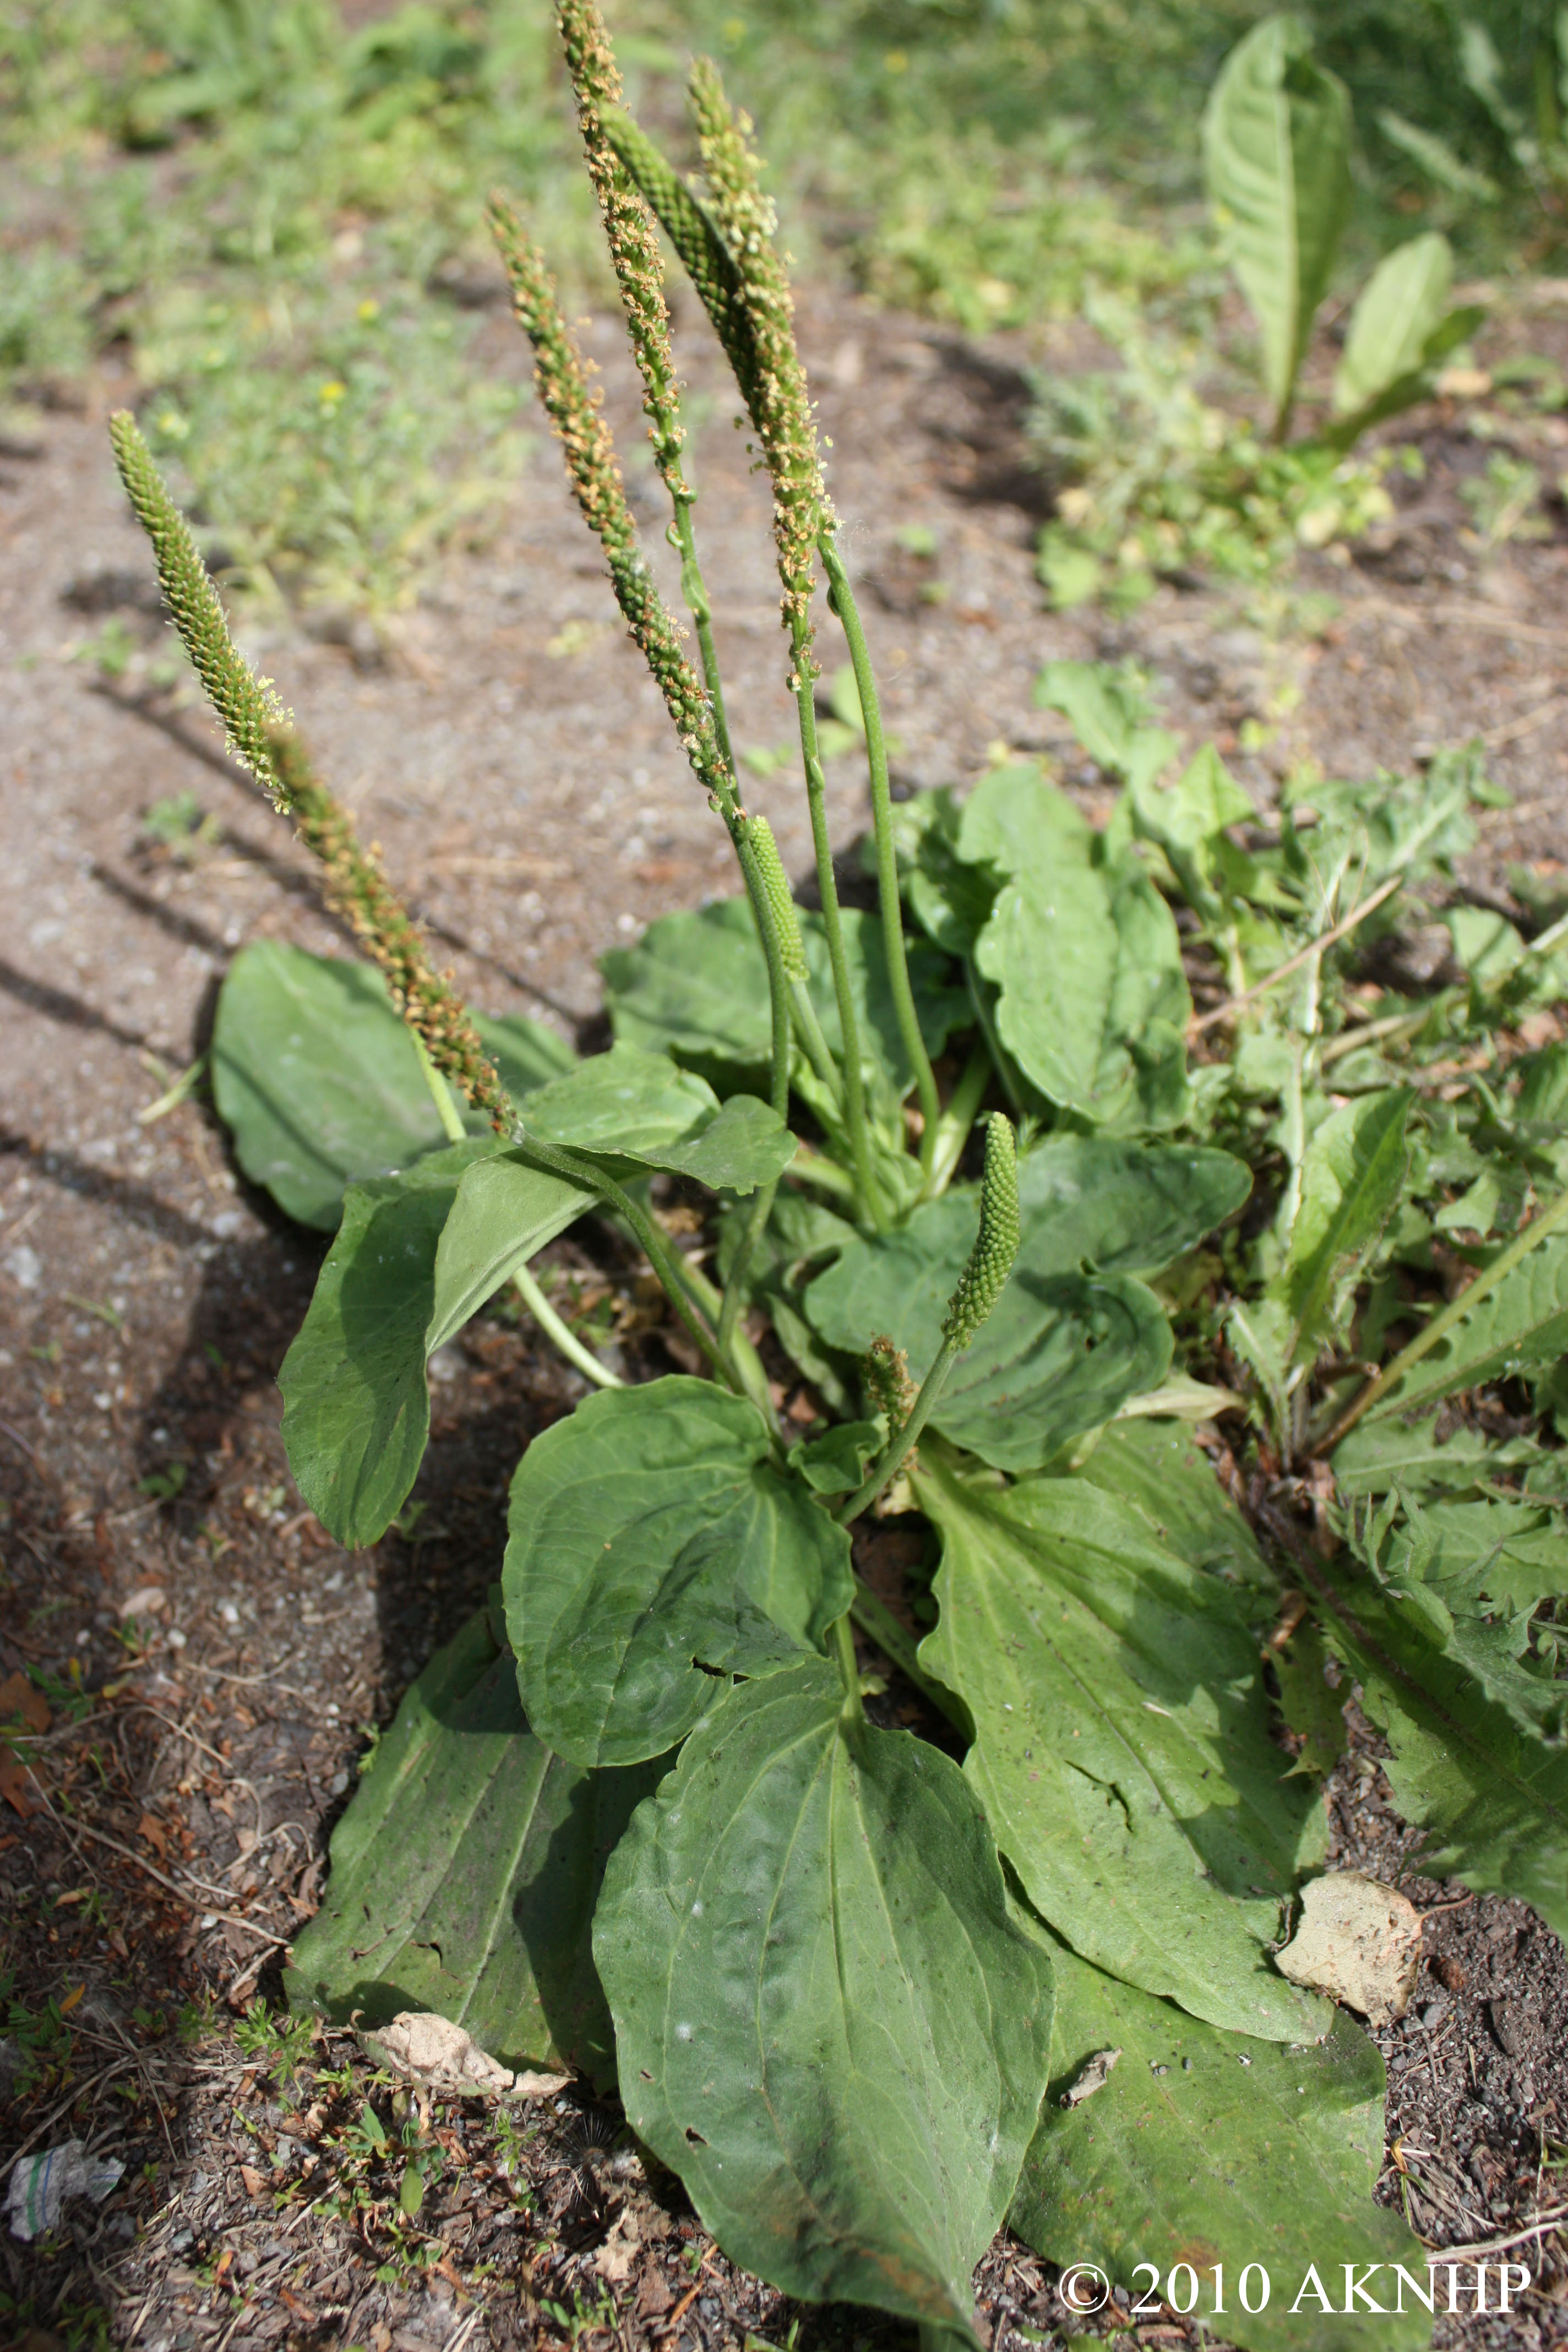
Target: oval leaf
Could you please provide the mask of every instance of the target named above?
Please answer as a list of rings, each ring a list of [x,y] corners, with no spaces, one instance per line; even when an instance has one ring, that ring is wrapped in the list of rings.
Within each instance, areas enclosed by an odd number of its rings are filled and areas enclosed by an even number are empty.
[[[503,1589],[521,1688],[531,1723],[559,1753],[579,1763],[627,1763],[664,1752],[687,1734],[712,1696],[714,1673],[767,1674],[815,1645],[852,1598],[848,1538],[798,1482],[776,1469],[767,1429],[753,1405],[703,1381],[679,1376],[591,1397],[531,1444],[513,1477]]]
[[[606,1873],[594,1948],[616,2021],[622,2095],[632,2127],[684,2180],[700,2216],[731,2258],[798,2297],[856,2302],[971,2332],[971,2273],[1005,2210],[1037,2115],[1049,2053],[1050,1968],[1047,1954],[1008,1919],[999,1864],[982,1812],[956,1765],[909,1735],[844,1725],[839,1679],[826,1664],[809,1660],[721,1700],[688,1742],[674,1773],[637,1811]]]
[[[1084,1957],[1220,2027],[1272,2040],[1312,2039],[1327,2029],[1327,2010],[1270,1969],[1264,1946],[1277,1935],[1313,1808],[1310,1790],[1287,1780],[1289,1760],[1272,1744],[1256,1646],[1227,1588],[1155,1543],[1141,1514],[1080,1481],[1034,1479],[1000,1493],[930,1459],[913,1477],[916,1500],[943,1537],[937,1630],[921,1643],[921,1664],[966,1702],[976,1729],[965,1768],[1033,1906]]]
[[[1446,236],[1431,231],[1398,247],[1381,260],[1358,299],[1352,316],[1344,350],[1333,379],[1332,404],[1336,415],[1349,415],[1368,405],[1392,383],[1419,368],[1429,339],[1442,319],[1452,281],[1452,252]]]
[[[1176,1124],[1188,1106],[1184,1032],[1192,1009],[1173,917],[1142,867],[1130,858],[1110,871],[1086,864],[1044,871],[1033,865],[1017,873],[1002,892],[976,948],[977,967],[999,990],[997,1032],[1026,1077],[1053,1103],[1100,1127],[1159,1129]]]
[[[960,1360],[933,1416],[933,1425],[1001,1468],[1037,1468],[1074,1436],[1110,1419],[1127,1398],[1155,1387],[1170,1364],[1170,1337],[1162,1308],[1131,1274],[1156,1272],[1195,1244],[1246,1200],[1251,1180],[1243,1164],[1224,1152],[1179,1147],[1142,1147],[1100,1138],[1051,1138],[1018,1163],[1022,1238],[1013,1276],[973,1348]],[[906,1225],[884,1236],[858,1238],[805,1292],[806,1313],[820,1336],[834,1347],[858,1353],[884,1333],[907,1351],[914,1376],[922,1378],[940,1347],[942,1318],[978,1231],[978,1187],[963,1187],[917,1209]]]
[[[771,1044],[766,968],[749,904],[738,898],[658,919],[634,948],[612,950],[602,959],[606,1003],[618,1041],[677,1055],[728,1087],[767,1065]],[[843,937],[851,992],[868,1055],[891,1075],[900,1095],[915,1083],[902,1047],[878,916],[847,906],[842,909]],[[931,1054],[939,1053],[948,1034],[972,1019],[967,997],[946,984],[948,960],[921,941],[910,941],[907,961],[921,1033]],[[836,1053],[842,1040],[821,916],[803,908],[800,919],[814,998],[825,1035]]]
[[[446,1136],[422,1073],[410,1031],[394,1009],[380,973],[367,965],[314,955],[267,940],[247,945],[235,959],[220,990],[212,1045],[213,1094],[245,1172],[300,1223],[331,1231],[338,1224],[347,1184],[395,1171],[443,1145]],[[574,1063],[574,1055],[563,1042],[524,1016],[474,1016],[481,1039],[515,1100]],[[483,1132],[485,1121],[469,1112],[473,1131]]]
[[[437,1248],[430,1313],[422,1339],[422,1352],[426,1357],[453,1336],[529,1258],[596,1203],[596,1196],[552,1172],[537,1169],[512,1153],[483,1159],[464,1171]]]
[[[772,1107],[748,1095],[734,1096],[722,1107],[704,1078],[679,1067],[665,1053],[647,1053],[623,1042],[532,1095],[527,1108],[527,1127],[544,1140],[608,1160],[680,1172],[711,1187],[745,1193],[776,1178],[795,1153],[795,1140]]]
[[[1058,1991],[1051,2085],[1008,2221],[1033,2250],[1061,2263],[1092,2260],[1137,2294],[1154,2263],[1163,2280],[1183,2261],[1197,2271],[1201,2291],[1196,2315],[1217,2335],[1253,2352],[1344,2352],[1350,2331],[1300,2286],[1315,2263],[1327,2297],[1339,2293],[1347,2264],[1405,2263],[1425,2290],[1426,2252],[1400,2218],[1372,2202],[1384,2153],[1384,2064],[1375,2044],[1345,2013],[1336,2011],[1325,2041],[1293,2050],[1220,2032],[1094,1969],[1052,1941]],[[1413,2303],[1404,2316],[1381,2323],[1373,2339],[1382,2352],[1413,2352],[1429,2340],[1431,2320]],[[1121,2055],[1100,2088],[1073,2105],[1060,2104],[1093,2056],[1110,2048]],[[1264,2310],[1248,2314],[1238,2294],[1244,2268],[1257,2263],[1268,2273],[1271,2291]],[[1367,2284],[1373,2299],[1392,2313],[1397,2284],[1386,2274]],[[1215,2314],[1215,2263],[1224,2265],[1224,2316]],[[1253,2276],[1247,2300],[1259,2302],[1262,2284]]]
[[[448,1287],[437,1316],[437,1271],[439,1244],[466,1175],[500,1152],[500,1140],[488,1133],[429,1154],[400,1176],[350,1187],[341,1226],[319,1276],[310,1308],[279,1375],[285,1403],[282,1432],[289,1466],[303,1496],[336,1539],[353,1549],[376,1542],[403,1506],[419,1468],[428,1434],[429,1405],[425,1367],[429,1350],[454,1328],[454,1291]],[[521,1170],[507,1196],[514,1224],[492,1263],[496,1286],[513,1266],[591,1206],[593,1196],[544,1171]],[[468,1313],[487,1296],[471,1277],[463,1295]]]
[[[1258,24],[1228,56],[1205,110],[1203,139],[1207,193],[1221,222],[1228,258],[1260,325],[1268,390],[1278,418],[1286,416],[1315,312],[1325,293],[1349,207],[1351,109],[1344,85],[1309,58],[1310,37],[1297,18],[1280,14]]]
[[[480,1612],[412,1685],[331,1840],[331,1874],[321,1908],[296,1940],[285,1981],[290,2001],[346,2023],[357,2011],[372,2026],[406,2011],[433,2012],[462,2026],[489,2054],[512,2068],[564,2065],[604,2084],[614,2079],[614,2034],[591,1953],[591,1922],[605,1858],[659,1775],[656,1767],[593,1774],[564,1764],[527,1729],[512,1665]]]

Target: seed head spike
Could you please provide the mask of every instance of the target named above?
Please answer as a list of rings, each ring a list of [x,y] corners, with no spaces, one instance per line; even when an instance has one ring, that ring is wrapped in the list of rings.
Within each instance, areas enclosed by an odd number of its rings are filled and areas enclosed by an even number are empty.
[[[898,1349],[890,1337],[883,1335],[873,1339],[864,1360],[866,1384],[873,1407],[886,1417],[889,1433],[898,1431],[908,1419],[918,1391],[910,1372],[906,1351]]]
[[[225,730],[226,749],[259,781],[281,814],[290,809],[288,791],[273,751],[272,738],[290,722],[270,680],[257,677],[235,647],[223,608],[185,518],[173,499],[131,413],[120,410],[110,417],[109,430],[114,456],[130,502],[152,541],[160,583],[175,626]]]
[[[824,480],[805,368],[795,339],[793,298],[784,263],[773,240],[777,225],[774,208],[761,188],[756,158],[749,143],[750,119],[731,111],[713,62],[698,58],[689,83],[713,212],[738,275],[756,353],[755,379],[741,383],[773,484],[775,534],[785,616],[805,660],[816,540],[835,521]]]
[[[376,851],[363,849],[346,810],[315,775],[299,737],[269,681],[258,678],[240,656],[187,523],[163,480],[132,415],[121,411],[110,419],[110,442],[127,494],[153,544],[160,582],[180,635],[225,729],[228,749],[257,777],[279,812],[292,817],[305,844],[321,862],[325,899],[352,927],[386,977],[394,1003],[424,1043],[435,1066],[504,1132],[511,1125],[512,1108],[459,996],[430,963],[421,929],[386,880]]]
[[[961,1349],[969,1346],[992,1312],[1013,1265],[1021,1235],[1014,1129],[1004,1113],[993,1112],[987,1126],[979,1234],[972,1254],[951,1298],[942,1327],[943,1334]]]
[[[756,815],[748,819],[747,836],[754,850],[760,879],[773,916],[785,974],[790,981],[805,983],[809,976],[796,907],[770,824],[765,816]]]

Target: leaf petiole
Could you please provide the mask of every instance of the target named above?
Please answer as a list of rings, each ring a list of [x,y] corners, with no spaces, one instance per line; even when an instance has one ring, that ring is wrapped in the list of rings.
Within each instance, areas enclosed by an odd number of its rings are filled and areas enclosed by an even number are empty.
[[[623,1388],[627,1384],[581,1342],[552,1307],[542,1289],[525,1265],[515,1269],[511,1282],[535,1321],[567,1360],[589,1380],[603,1388]]]

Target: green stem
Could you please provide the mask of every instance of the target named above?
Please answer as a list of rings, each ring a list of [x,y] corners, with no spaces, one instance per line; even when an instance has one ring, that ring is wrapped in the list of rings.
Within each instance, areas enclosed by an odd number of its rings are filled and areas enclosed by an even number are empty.
[[[937,1197],[946,1190],[955,1172],[990,1079],[993,1066],[988,1050],[983,1043],[974,1047],[957,1087],[937,1125],[937,1141],[929,1175],[929,1192]]]
[[[628,1223],[690,1338],[720,1374],[739,1393],[746,1387],[732,1361],[726,1361],[719,1349],[715,1335],[694,1311],[689,1288],[666,1238],[640,1205],[599,1166],[532,1134],[519,1120],[515,1133],[516,1147],[543,1165],[603,1195]]]
[[[843,628],[849,649],[865,729],[878,867],[879,905],[886,963],[901,1043],[913,1076],[923,1123],[920,1160],[929,1185],[935,1147],[941,1100],[920,1025],[909,974],[892,821],[887,756],[878,692],[867,642],[848,576],[830,531],[823,531],[817,542],[829,580],[828,604]]]
[[[846,956],[826,807],[826,779],[818,746],[812,689],[813,671],[806,622],[803,617],[792,626],[792,671],[826,941],[828,949],[840,1024],[845,1122],[863,1216],[883,1231],[886,1213],[880,1211],[871,1170],[858,1024]]]
[[[436,1107],[447,1141],[456,1144],[466,1139],[466,1129],[447,1082],[436,1066],[422,1038],[416,1031],[410,1028],[410,1034],[418,1057],[422,1074]]]
[[[790,1045],[790,991],[776,925],[740,814],[731,819],[725,814],[742,870],[767,966],[771,1017],[771,1101],[781,1118],[787,1118]],[[697,631],[705,686],[711,705],[716,740],[731,779],[735,770],[708,597],[697,554],[691,512],[695,495],[683,481],[669,481],[674,514],[670,537],[681,558],[681,592]]]
[[[1024,1106],[1018,1090],[1012,1063],[997,1034],[984,998],[984,983],[970,955],[964,958],[964,971],[968,992],[977,1024],[1015,1119],[1024,1117]]]
[[[744,1329],[737,1324],[731,1329],[730,1351],[744,1392],[761,1412],[772,1434],[782,1445],[775,1410],[770,1394],[766,1371],[761,1358]],[[684,1279],[695,1301],[711,1319],[721,1318],[723,1303],[733,1285],[733,1278],[723,1293],[709,1280],[700,1268],[683,1258],[680,1263]]]
[[[823,1192],[853,1209],[855,1201],[855,1188],[853,1177],[834,1159],[814,1150],[804,1143],[800,1143],[788,1171],[793,1180]]]
[[[915,1444],[941,1396],[954,1360],[963,1350],[956,1339],[946,1337],[921,1387],[908,1418],[889,1438],[861,1486],[836,1514],[840,1524],[848,1525],[864,1512],[890,1481]]]
[[[588,1379],[603,1388],[623,1388],[627,1383],[605,1366],[575,1336],[557,1314],[525,1265],[517,1269],[512,1276],[513,1285],[536,1323],[564,1356]]]
[[[830,1630],[845,1692],[844,1716],[851,1722],[864,1722],[864,1710],[859,1684],[859,1668],[855,1651],[849,1612],[835,1621]]]
[[[732,1345],[749,1265],[773,1208],[778,1187],[778,1178],[758,1188],[725,1285],[718,1328],[718,1341],[721,1350],[728,1352]]]
[[[1354,1401],[1312,1451],[1317,1455],[1328,1454],[1381,1396],[1389,1391],[1529,1255],[1536,1245],[1568,1221],[1568,1193],[1566,1190],[1549,1208],[1542,1211],[1490,1265],[1478,1274],[1474,1281],[1438,1312],[1416,1337],[1369,1381]]]
[[[796,1034],[817,1077],[828,1091],[837,1108],[842,1111],[843,1086],[805,983],[795,980],[790,983],[792,1010]]]
[[[886,1654],[900,1673],[946,1717],[968,1736],[971,1727],[955,1713],[953,1696],[926,1674],[919,1663],[917,1643],[890,1612],[858,1578],[849,1613],[868,1637]]]

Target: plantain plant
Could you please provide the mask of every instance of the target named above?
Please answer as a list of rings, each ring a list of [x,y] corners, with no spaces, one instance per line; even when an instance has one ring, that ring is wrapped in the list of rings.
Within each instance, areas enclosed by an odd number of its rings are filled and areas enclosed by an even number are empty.
[[[710,65],[690,79],[701,176],[688,184],[627,114],[595,0],[560,0],[561,29],[696,639],[695,663],[638,546],[608,429],[526,224],[499,199],[490,220],[582,515],[740,871],[734,898],[667,919],[604,961],[614,1045],[582,1061],[533,1024],[468,1012],[310,761],[274,691],[240,661],[194,542],[127,415],[111,431],[174,618],[238,755],[295,823],[380,971],[260,942],[237,956],[220,994],[211,1067],[244,1170],[332,1242],[283,1370],[284,1437],[300,1492],[345,1546],[374,1544],[404,1511],[429,1436],[426,1359],[508,1285],[588,1383],[583,1402],[528,1446],[514,1475],[500,1589],[415,1682],[334,1835],[325,1905],[294,1945],[290,1997],[341,2018],[438,2010],[510,2063],[565,2063],[609,2091],[729,2253],[796,2297],[861,2302],[973,2342],[973,2268],[1004,2220],[1046,2256],[1174,2275],[1201,2242],[1210,2315],[1228,2264],[1421,2261],[1410,2231],[1370,2198],[1382,2158],[1383,2061],[1359,2025],[1276,1966],[1298,1885],[1325,1853],[1313,1777],[1333,1760],[1349,1676],[1387,1736],[1395,1795],[1435,1836],[1430,1866],[1518,1893],[1568,1927],[1568,1804],[1552,1611],[1568,1580],[1554,1428],[1568,1320],[1568,1047],[1520,1043],[1562,992],[1554,941],[1454,908],[1455,978],[1415,1000],[1355,978],[1410,891],[1445,889],[1489,789],[1469,754],[1359,787],[1300,777],[1270,836],[1210,746],[1170,779],[1176,749],[1131,673],[1056,663],[1038,688],[1124,791],[1098,832],[1034,761],[894,805],[873,670],[837,530],[759,163]],[[658,231],[687,270],[728,359],[773,495],[782,617],[821,903],[798,906],[766,820],[742,802],[683,449]],[[607,1220],[662,1286],[678,1371],[628,1383],[558,1317],[529,1262],[578,1219]],[[821,583],[855,678],[868,767],[876,910],[839,904],[815,708]],[[892,1609],[857,1573],[856,1536],[889,1513],[931,1530],[929,1584]],[[1227,2309],[1220,2329],[1246,2346],[1330,2347],[1336,2323]],[[665,1205],[672,1181],[706,1200],[715,1281]],[[1249,1521],[1210,1467],[1226,1414],[1248,1459]],[[902,1730],[856,1648],[856,1628],[903,1679]],[[784,1372],[819,1409],[808,1433],[779,1414]],[[1070,2101],[1091,2056],[1116,2048],[1123,2063]],[[1424,2341],[1419,2313],[1389,2321],[1385,2342]],[[1447,1276],[1456,1294],[1401,1348]]]

